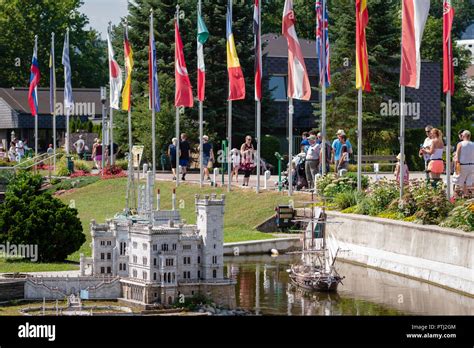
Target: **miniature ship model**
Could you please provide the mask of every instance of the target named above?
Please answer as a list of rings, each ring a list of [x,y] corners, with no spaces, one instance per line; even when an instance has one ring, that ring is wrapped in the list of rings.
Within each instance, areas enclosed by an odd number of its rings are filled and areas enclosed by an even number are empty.
[[[326,237],[326,229],[327,217],[323,207],[314,207],[314,202],[309,202],[311,210],[310,219],[306,218],[306,208],[305,211],[305,218],[300,221],[308,223],[306,230],[303,231],[302,246],[302,251],[296,253],[301,254],[301,263],[292,265],[287,271],[292,282],[296,285],[308,290],[323,291],[337,291],[337,287],[344,277],[341,277],[336,270],[335,265],[338,249],[334,254],[328,247]]]

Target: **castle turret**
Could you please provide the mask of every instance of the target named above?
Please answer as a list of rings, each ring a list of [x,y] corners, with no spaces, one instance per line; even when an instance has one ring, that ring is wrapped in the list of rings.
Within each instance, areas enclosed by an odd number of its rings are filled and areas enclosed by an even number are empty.
[[[201,237],[202,235],[203,245],[201,251],[201,259],[202,273],[201,277],[205,280],[222,280],[224,276],[223,273],[224,264],[223,251],[223,239],[225,203],[225,198],[223,194],[219,199],[214,195],[201,197],[197,194],[195,198],[195,203],[197,218],[197,226]]]

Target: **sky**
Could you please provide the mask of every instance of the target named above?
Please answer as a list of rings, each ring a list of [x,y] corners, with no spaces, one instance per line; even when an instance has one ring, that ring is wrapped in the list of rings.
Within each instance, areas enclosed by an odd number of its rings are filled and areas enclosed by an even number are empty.
[[[79,10],[88,16],[89,20],[89,26],[97,30],[101,35],[104,40],[106,37],[107,27],[110,20],[114,24],[118,23],[121,17],[124,17],[127,13],[127,0],[83,0],[84,4]]]

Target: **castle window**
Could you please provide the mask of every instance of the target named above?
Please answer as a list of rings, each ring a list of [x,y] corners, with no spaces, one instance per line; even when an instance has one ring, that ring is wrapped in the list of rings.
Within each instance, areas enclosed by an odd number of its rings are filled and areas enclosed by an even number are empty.
[[[197,259],[198,264],[200,264],[201,260],[200,256],[198,256]]]
[[[154,273],[153,278],[153,280],[156,280],[157,279],[157,275],[158,274]],[[156,296],[155,295],[155,297],[156,297]]]
[[[201,249],[201,244],[198,244],[198,249]]]
[[[105,241],[100,241],[100,245],[103,246],[105,246]]]
[[[134,278],[137,278],[137,271],[135,268],[132,273]]]
[[[213,278],[217,278],[217,271],[215,270],[213,270]]]
[[[107,241],[107,245],[110,246],[112,245],[112,242],[111,241]]]
[[[174,259],[166,259],[166,266],[173,266],[174,264]]]
[[[217,256],[213,256],[212,258],[212,262],[213,264],[217,264]]]
[[[157,260],[155,257],[153,260],[153,265],[156,266],[157,264]]]
[[[153,251],[157,251],[157,249],[158,249],[156,244],[154,244],[153,247]]]
[[[137,261],[137,255],[133,255],[133,263],[135,263],[136,265]]]
[[[101,260],[105,260],[105,253],[101,253]]]
[[[214,249],[216,249],[216,244],[214,244]]]
[[[187,274],[189,280],[191,278],[191,274],[190,273],[192,272],[188,271]]]
[[[183,245],[183,250],[191,250],[191,245]]]
[[[143,265],[145,265],[146,267],[147,263],[147,258],[145,257],[142,258]]]
[[[177,244],[173,244],[172,247],[173,250],[177,250]]]
[[[107,253],[107,260],[111,260],[111,253]]]
[[[123,271],[126,271],[126,265],[124,262],[123,267]]]
[[[164,251],[168,251],[168,244],[162,244],[161,246],[161,250]]]
[[[120,255],[124,255],[126,250],[126,243],[124,242],[120,242]]]
[[[101,267],[101,274],[104,274],[105,272],[105,267]]]
[[[113,273],[111,271],[111,267],[107,267],[107,273],[109,274]]]
[[[197,275],[198,273],[198,279],[202,278],[201,277],[201,273],[199,269]]]
[[[122,263],[119,263],[119,270],[122,271]]]
[[[187,273],[188,272],[183,272],[183,278],[186,279]]]
[[[147,280],[147,272],[142,272],[142,276],[144,280]]]
[[[137,242],[133,242],[133,248],[136,249],[137,247]]]
[[[147,245],[148,244],[144,243],[142,245],[143,250],[147,251],[145,250],[147,250]]]

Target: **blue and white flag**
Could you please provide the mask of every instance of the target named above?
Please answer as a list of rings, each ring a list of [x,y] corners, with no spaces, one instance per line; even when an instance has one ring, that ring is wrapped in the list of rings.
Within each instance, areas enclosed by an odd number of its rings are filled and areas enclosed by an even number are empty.
[[[64,110],[72,110],[74,106],[72,92],[72,84],[71,80],[72,76],[70,63],[69,46],[69,30],[67,30],[64,42],[63,52],[62,59],[62,63],[64,67],[64,76],[65,80],[64,93]]]

